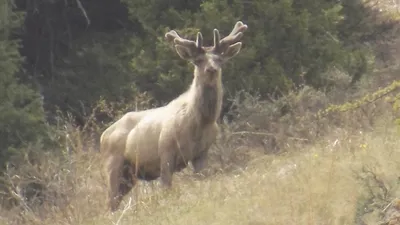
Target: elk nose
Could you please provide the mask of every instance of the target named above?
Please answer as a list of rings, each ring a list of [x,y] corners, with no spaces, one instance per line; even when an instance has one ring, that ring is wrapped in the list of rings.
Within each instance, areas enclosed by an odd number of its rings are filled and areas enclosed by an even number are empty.
[[[206,68],[206,73],[211,74],[213,74],[217,72],[216,68],[211,66]]]

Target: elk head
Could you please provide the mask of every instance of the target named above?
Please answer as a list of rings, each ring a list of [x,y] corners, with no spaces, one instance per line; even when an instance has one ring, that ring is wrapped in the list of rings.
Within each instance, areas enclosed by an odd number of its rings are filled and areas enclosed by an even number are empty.
[[[243,35],[243,33],[248,27],[240,21],[239,20],[229,35],[222,39],[220,37],[219,31],[216,29],[213,30],[214,38],[214,45],[209,47],[203,46],[203,36],[199,31],[197,34],[197,38],[196,42],[191,40],[185,39],[179,36],[176,31],[173,30],[166,33],[165,36],[168,41],[174,43],[176,51],[181,58],[190,62],[195,65],[195,78],[202,80],[205,83],[212,84],[220,78],[221,74],[221,68],[222,64],[239,53],[242,45],[240,41]]]

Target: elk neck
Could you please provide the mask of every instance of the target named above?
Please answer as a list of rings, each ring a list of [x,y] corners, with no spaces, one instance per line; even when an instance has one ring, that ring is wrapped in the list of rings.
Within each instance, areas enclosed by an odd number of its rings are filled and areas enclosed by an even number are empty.
[[[223,91],[221,76],[221,70],[216,76],[212,82],[203,82],[199,77],[197,67],[194,72],[194,78],[189,91],[190,95],[189,104],[194,111],[197,115],[201,124],[206,125],[213,123],[217,120],[220,114],[222,105]]]

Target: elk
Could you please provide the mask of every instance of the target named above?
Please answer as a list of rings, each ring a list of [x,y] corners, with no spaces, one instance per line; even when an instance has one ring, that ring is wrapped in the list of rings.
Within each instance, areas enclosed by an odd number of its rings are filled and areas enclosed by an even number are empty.
[[[196,41],[185,39],[179,36],[173,29],[165,34],[165,38],[169,43],[173,43],[176,51],[181,58],[190,62],[194,67],[193,81],[188,90],[166,105],[161,107],[137,112],[128,113],[102,133],[100,143],[101,149],[106,155],[105,171],[107,175],[108,189],[108,206],[112,213],[117,209],[123,197],[131,190],[138,180],[150,181],[160,178],[162,186],[168,189],[172,184],[172,177],[174,172],[178,172],[183,169],[191,162],[195,173],[199,172],[207,165],[207,157],[209,149],[214,142],[219,131],[217,120],[221,111],[223,95],[223,89],[221,77],[221,67],[225,62],[239,53],[242,45],[240,41],[247,26],[240,21],[235,24],[230,34],[221,40],[218,29],[213,29],[214,45],[209,47],[203,46],[203,35],[198,31]]]

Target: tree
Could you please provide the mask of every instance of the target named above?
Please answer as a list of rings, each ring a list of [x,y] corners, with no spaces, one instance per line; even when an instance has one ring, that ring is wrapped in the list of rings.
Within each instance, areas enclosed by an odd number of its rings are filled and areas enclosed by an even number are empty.
[[[41,97],[38,93],[31,88],[20,83],[16,77],[17,73],[22,73],[21,66],[23,59],[19,53],[20,41],[13,38],[16,32],[20,26],[23,19],[23,14],[13,11],[14,7],[12,0],[8,0],[0,2],[0,8],[2,13],[0,17],[0,169],[4,164],[15,151],[19,147],[25,146],[40,139],[45,135],[46,131],[44,112]]]
[[[243,20],[249,27],[248,33],[243,41],[244,46],[239,58],[224,67],[223,74],[225,89],[232,94],[242,89],[260,93],[263,97],[272,92],[277,88],[284,92],[296,86],[305,82],[318,88],[327,84],[327,80],[323,73],[333,66],[345,68],[345,59],[351,57],[353,50],[346,48],[338,37],[339,33],[338,27],[344,20],[341,2],[335,1],[303,0],[289,0],[271,1],[259,0],[250,1],[232,0],[217,0],[195,1],[189,4],[186,0],[167,2],[159,0],[145,1],[137,1],[126,1],[132,20],[139,21],[144,33],[133,39],[131,47],[135,53],[133,58],[131,67],[138,81],[138,86],[144,91],[150,91],[158,101],[168,101],[185,87],[190,79],[186,78],[190,67],[185,64],[164,44],[163,35],[168,29],[177,29],[182,35],[194,38],[197,31],[202,29],[207,43],[211,45],[212,29],[218,27],[225,36],[236,20]]]
[[[194,39],[197,31],[202,30],[206,44],[212,44],[212,28],[218,28],[225,36],[236,20],[243,20],[250,28],[244,39],[242,52],[235,61],[230,62],[224,66],[223,75],[226,97],[231,96],[243,89],[265,97],[279,89],[281,93],[305,83],[321,88],[335,84],[325,74],[331,67],[339,68],[353,76],[355,81],[363,74],[367,73],[372,60],[371,52],[361,40],[368,36],[354,31],[365,14],[370,12],[368,8],[361,8],[360,0],[339,1],[333,0],[278,0],[274,1],[258,0],[247,1],[237,0],[116,0],[91,1],[57,0],[53,1],[31,0],[18,0],[18,9],[26,12],[23,33],[19,34],[22,40],[21,53],[26,59],[23,65],[26,72],[17,75],[26,84],[39,83],[43,91],[46,111],[52,116],[58,108],[64,113],[71,112],[79,125],[85,124],[85,119],[100,98],[110,102],[126,102],[140,93],[148,93],[155,101],[156,105],[164,104],[183,92],[190,82],[193,67],[179,58],[171,46],[167,45],[163,36],[170,29],[177,29],[181,35]],[[379,30],[368,22],[361,26],[369,31]]]

